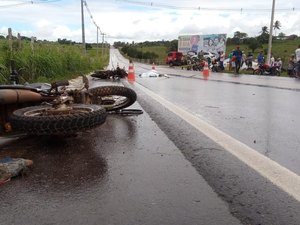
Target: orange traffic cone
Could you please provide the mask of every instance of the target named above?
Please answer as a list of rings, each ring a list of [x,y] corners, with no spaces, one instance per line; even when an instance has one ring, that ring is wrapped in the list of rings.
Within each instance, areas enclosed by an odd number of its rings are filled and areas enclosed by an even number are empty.
[[[135,77],[134,66],[131,60],[130,61],[128,72],[128,79],[127,77],[128,81],[135,81]]]
[[[205,60],[203,71],[202,70],[203,74],[203,77],[207,78],[209,75],[209,71],[208,64]]]
[[[154,62],[152,64],[152,70],[156,70],[156,68]]]

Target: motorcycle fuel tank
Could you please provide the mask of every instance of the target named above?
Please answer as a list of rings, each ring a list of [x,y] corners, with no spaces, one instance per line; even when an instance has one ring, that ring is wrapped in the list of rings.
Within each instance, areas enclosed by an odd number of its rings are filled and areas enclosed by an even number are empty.
[[[0,88],[0,105],[9,104],[20,103],[33,102],[37,102],[41,101],[41,96],[39,93],[33,92],[29,90],[9,89],[5,89],[1,90]]]

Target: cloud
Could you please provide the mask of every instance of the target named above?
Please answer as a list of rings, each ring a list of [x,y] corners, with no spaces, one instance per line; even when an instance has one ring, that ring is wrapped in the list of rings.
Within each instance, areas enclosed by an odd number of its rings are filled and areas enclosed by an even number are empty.
[[[117,0],[87,0],[87,6],[89,10],[84,7],[85,34],[87,42],[97,42],[97,31],[94,22],[100,27],[101,31],[105,33],[105,40],[111,43],[115,41],[136,41],[134,42],[161,40],[170,40],[177,39],[179,35],[186,34],[200,34],[227,33],[231,38],[235,31],[245,32],[250,36],[257,36],[263,26],[270,27],[270,15],[271,3],[259,0],[245,1],[241,1],[233,4],[231,0],[214,0],[202,2],[200,6],[198,1],[187,0],[183,1],[175,1],[165,0],[162,4],[160,0],[143,1],[147,3],[153,2],[154,6],[131,4],[127,1]],[[2,8],[4,3],[15,3],[26,2],[26,0],[15,0],[13,1],[1,1],[0,6],[1,34],[7,34],[7,28],[11,27],[15,33],[21,32],[21,35],[35,36],[39,39],[55,40],[64,38],[79,42],[82,40],[81,21],[81,8],[80,1],[67,0],[41,4],[28,4],[6,8]],[[280,32],[287,34],[295,34],[300,35],[300,0],[290,0],[287,2],[284,0],[276,0],[276,9],[287,9],[285,10],[276,10],[274,20],[279,20],[282,26]],[[194,10],[186,10],[187,7],[195,9]],[[199,6],[201,10],[196,10]],[[157,4],[161,6],[156,7]]]

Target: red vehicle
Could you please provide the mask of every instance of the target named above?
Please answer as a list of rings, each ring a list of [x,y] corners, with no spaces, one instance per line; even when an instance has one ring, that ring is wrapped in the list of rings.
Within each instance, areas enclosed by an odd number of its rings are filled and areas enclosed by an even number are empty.
[[[173,52],[169,52],[168,55],[166,59],[166,64],[167,64],[172,67],[173,66],[181,66],[183,63],[184,58],[183,57],[183,53],[181,52],[171,51]]]

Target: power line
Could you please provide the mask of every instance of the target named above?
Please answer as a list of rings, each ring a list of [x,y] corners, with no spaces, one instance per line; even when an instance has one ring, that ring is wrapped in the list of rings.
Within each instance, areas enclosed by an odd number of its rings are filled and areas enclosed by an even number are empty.
[[[89,14],[91,20],[96,27],[97,29],[97,57],[98,55],[98,42],[99,36],[98,31],[100,31],[100,35],[102,35],[102,58],[103,56],[103,50],[104,36],[108,34],[103,33],[100,28],[100,27],[95,21],[91,12],[89,8],[86,0],[82,0]]]
[[[62,0],[38,0],[32,1],[34,0],[29,0],[27,1],[20,1],[22,2],[12,4],[0,5],[0,8],[7,8],[20,6],[24,5],[35,4],[40,4],[49,3],[61,1]]]
[[[84,4],[89,14],[91,20],[96,27],[98,30],[99,28],[100,33],[103,34],[103,33],[98,25],[93,18],[93,16],[89,8],[86,0],[84,0]]]
[[[193,6],[189,7],[185,6],[179,6],[166,4],[151,2],[144,2],[133,0],[117,0],[115,1],[125,2],[136,5],[140,5],[144,6],[160,8],[174,9],[181,10],[193,10],[216,11],[221,11],[219,10],[226,11],[271,11],[271,9],[267,8],[227,8],[209,7]],[[300,8],[296,8],[294,7],[292,8],[277,8],[276,11],[295,11],[300,9]]]
[[[4,5],[0,5],[0,8],[6,8],[20,6],[29,4],[33,4],[29,2],[23,2],[21,3],[17,3]]]

